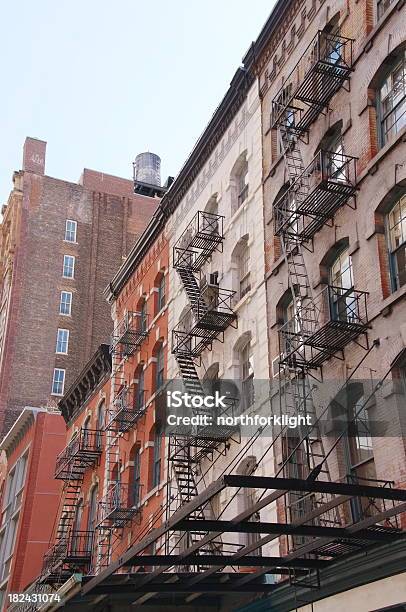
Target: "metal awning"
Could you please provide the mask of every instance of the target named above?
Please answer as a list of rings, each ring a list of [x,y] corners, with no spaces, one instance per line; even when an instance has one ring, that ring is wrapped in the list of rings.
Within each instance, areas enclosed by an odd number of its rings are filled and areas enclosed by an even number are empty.
[[[270,584],[265,575],[276,574],[315,572],[334,563],[336,559],[360,550],[401,539],[405,536],[406,531],[388,525],[388,519],[406,511],[406,490],[376,486],[260,476],[225,475],[209,485],[204,491],[182,507],[167,521],[131,547],[118,559],[96,576],[84,577],[80,597],[82,603],[96,597],[124,597],[140,605],[145,602],[163,604],[163,597],[175,597],[176,602],[197,600],[202,594],[211,595],[221,597],[226,593],[272,593],[280,584]],[[252,515],[292,491],[310,494],[323,493],[330,495],[329,501],[292,523],[250,522]],[[264,489],[264,496],[247,510],[228,520],[194,519],[196,509],[204,507],[219,492],[228,487]],[[376,499],[376,513],[344,527],[331,527],[314,524],[314,520],[332,509],[339,507],[357,498]],[[187,531],[203,533],[201,539],[178,554],[148,554],[151,545],[169,532],[183,532]],[[201,549],[224,533],[254,533],[259,536],[254,543],[227,554],[209,554]],[[281,536],[306,536],[306,543],[283,556],[263,556],[254,553],[262,546]],[[139,572],[125,574],[126,568],[139,568]]]

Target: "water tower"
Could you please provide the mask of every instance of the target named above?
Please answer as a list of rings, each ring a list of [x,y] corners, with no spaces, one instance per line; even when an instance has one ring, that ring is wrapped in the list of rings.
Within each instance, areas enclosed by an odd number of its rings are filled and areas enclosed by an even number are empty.
[[[139,182],[157,186],[161,186],[161,179],[160,172],[161,160],[159,156],[150,152],[144,152],[137,155],[134,164],[134,179]]]

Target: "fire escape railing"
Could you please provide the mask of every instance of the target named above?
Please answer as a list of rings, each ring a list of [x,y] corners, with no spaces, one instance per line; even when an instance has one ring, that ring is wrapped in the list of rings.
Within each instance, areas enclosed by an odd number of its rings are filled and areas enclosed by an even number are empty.
[[[94,466],[98,461],[102,451],[102,444],[103,432],[99,430],[94,430],[82,428],[74,437],[56,459],[55,474],[55,479],[68,480],[77,472],[79,474],[86,469]]]
[[[298,303],[296,315],[279,329],[280,356],[280,362],[289,366],[304,366],[308,368],[318,368],[328,359],[341,351],[361,334],[365,334],[369,327],[367,307],[367,299],[368,293],[351,288],[347,289],[342,287],[328,285],[310,302],[306,303],[302,306]]]
[[[98,510],[98,521],[97,528],[120,528],[124,527],[133,520],[134,516],[140,512],[143,485],[135,482],[132,486],[118,482],[110,486],[105,496],[99,501]]]
[[[200,271],[205,262],[209,259],[214,251],[222,249],[224,217],[216,214],[202,211],[198,211],[191,221],[186,230],[178,240],[173,249],[173,266],[176,268],[187,268],[196,272]]]
[[[148,335],[148,318],[145,313],[133,311],[128,311],[117,325],[112,336],[110,350],[112,354],[120,354],[124,357],[132,355],[142,342]]]
[[[113,400],[111,409],[108,411],[109,417],[107,422],[106,429],[112,428],[116,431],[121,432],[125,432],[132,428],[139,419],[144,415],[146,410],[147,396],[146,390],[138,390],[136,385],[132,384],[122,388],[117,394]]]
[[[84,567],[90,563],[94,538],[94,531],[79,531],[71,530],[67,535],[52,546],[44,555],[42,573],[44,574],[51,574],[56,573],[59,569],[63,573],[65,565],[65,572],[70,576],[72,572],[72,567]]]
[[[353,55],[353,40],[336,34],[319,31],[311,42],[275,97],[272,104],[272,114],[271,123],[272,127],[282,126],[291,129],[295,134],[300,135],[307,131],[312,123],[326,106],[333,96],[349,78],[352,71]]]
[[[280,236],[282,232],[301,242],[309,241],[334,215],[339,208],[355,195],[357,187],[356,166],[357,158],[337,152],[325,150],[320,150],[308,166],[289,187],[283,195],[274,203],[274,230],[276,235]]]
[[[217,285],[207,284],[190,309],[172,332],[172,347],[173,353],[178,355],[182,354],[199,357],[204,350],[211,347],[213,341],[223,334],[226,328],[235,323],[236,315],[232,308],[232,304],[235,291],[221,288]],[[187,329],[189,321],[192,325]]]

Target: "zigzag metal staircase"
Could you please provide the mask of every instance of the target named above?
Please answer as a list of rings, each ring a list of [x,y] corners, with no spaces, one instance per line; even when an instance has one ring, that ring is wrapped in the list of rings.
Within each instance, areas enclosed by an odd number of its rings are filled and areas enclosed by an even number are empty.
[[[312,424],[317,418],[313,397],[311,370],[319,367],[340,348],[365,330],[367,321],[358,316],[357,329],[346,331],[329,350],[321,319],[324,311],[312,292],[303,252],[304,245],[313,239],[314,234],[333,217],[336,210],[355,194],[355,176],[349,176],[355,166],[355,159],[339,153],[321,151],[309,167],[305,168],[298,140],[305,140],[310,126],[327,106],[333,96],[349,79],[352,69],[352,41],[339,36],[319,32],[273,101],[272,127],[278,130],[282,150],[289,179],[289,188],[274,205],[274,218],[275,234],[279,236],[294,307],[294,317],[279,330],[280,351],[279,366],[279,397],[281,414],[310,416]],[[290,477],[331,479],[319,427],[301,425],[295,438],[286,432],[282,437],[285,476]],[[291,491],[287,497],[287,520],[296,520],[327,501],[325,496],[305,496]],[[320,520],[321,525],[340,525],[339,513],[334,512]],[[329,322],[329,334],[336,333],[339,323]],[[304,540],[295,538],[290,543],[291,548],[301,544]]]
[[[44,556],[43,565],[40,581],[44,583],[55,584],[61,584],[65,578],[71,575],[73,566],[83,568],[89,565],[93,540],[93,533],[75,530],[75,524],[85,471],[96,464],[101,453],[101,432],[87,429],[81,429],[57,458],[55,470],[55,478],[64,481],[62,493],[63,505],[54,537],[54,544]]]
[[[195,360],[200,359],[204,350],[211,349],[213,341],[217,339],[222,340],[225,329],[230,325],[235,324],[236,316],[231,309],[231,302],[234,292],[222,289],[215,284],[202,286],[200,275],[202,268],[216,250],[221,252],[223,237],[223,216],[199,211],[173,248],[173,264],[178,273],[189,301],[188,325],[184,326],[182,320],[172,335],[172,350],[178,364],[185,391],[195,396],[204,396],[204,390],[196,369]],[[224,431],[224,436],[213,435],[209,427],[201,427],[194,431],[185,433],[178,429],[176,433],[170,435],[169,442],[168,459],[176,485],[176,491],[173,491],[172,478],[168,476],[169,487],[168,494],[168,514],[170,515],[179,507],[199,494],[195,476],[201,459],[216,452],[225,454],[227,446],[227,439],[231,436]],[[205,532],[196,531],[180,536],[179,546],[190,545],[201,539]],[[221,542],[213,541],[205,548],[200,549],[199,554],[212,553],[221,549]],[[194,415],[213,414],[207,407],[192,410]],[[193,518],[204,519],[203,509],[195,510]],[[202,570],[207,568],[204,563],[198,567]]]

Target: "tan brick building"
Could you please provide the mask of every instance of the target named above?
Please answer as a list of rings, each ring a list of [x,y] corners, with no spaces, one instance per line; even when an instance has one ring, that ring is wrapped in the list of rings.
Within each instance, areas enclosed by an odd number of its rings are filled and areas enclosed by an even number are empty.
[[[7,204],[3,208],[1,232],[0,377],[0,431],[7,431],[23,406],[40,406],[56,402],[72,382],[101,342],[108,342],[112,327],[110,310],[102,294],[104,289],[155,211],[159,199],[135,194],[133,181],[86,169],[77,184],[44,175],[46,143],[37,139],[26,138],[22,170],[14,173],[12,190]]]

